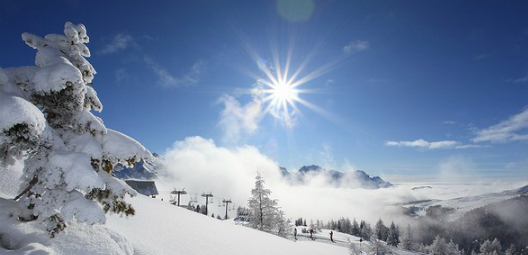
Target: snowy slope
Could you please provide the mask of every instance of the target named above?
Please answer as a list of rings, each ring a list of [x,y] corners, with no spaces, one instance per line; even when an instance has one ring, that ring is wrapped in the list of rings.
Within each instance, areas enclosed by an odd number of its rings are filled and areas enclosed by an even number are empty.
[[[282,254],[291,254],[292,249],[298,254],[348,254],[348,248],[319,242],[296,242],[241,226],[218,220],[174,206],[167,202],[162,202],[158,200],[140,196],[131,201],[136,209],[136,216],[127,218],[112,216],[108,218],[107,227],[112,230],[120,233],[132,243],[136,254],[184,254],[207,255],[211,254],[218,255],[224,254],[228,255],[242,255],[251,254],[255,255]]]
[[[140,196],[129,200],[136,207],[136,215],[128,218],[115,215],[108,216],[107,225],[100,225],[70,224],[65,232],[58,235],[55,239],[51,240],[47,237],[44,227],[36,222],[21,223],[9,217],[10,212],[4,209],[15,208],[6,200],[0,200],[0,234],[8,233],[10,237],[4,236],[4,240],[9,240],[10,250],[3,249],[0,244],[0,254],[13,254],[102,255],[132,254],[141,255],[185,254],[194,255],[246,255],[293,254],[320,254],[348,254],[348,248],[326,242],[304,241],[297,242],[235,224],[230,221],[221,221],[171,205],[168,201],[164,202],[144,196]]]

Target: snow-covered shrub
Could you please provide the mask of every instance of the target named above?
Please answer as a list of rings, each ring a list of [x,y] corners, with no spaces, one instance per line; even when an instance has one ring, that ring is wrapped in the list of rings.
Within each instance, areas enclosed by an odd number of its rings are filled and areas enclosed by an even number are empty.
[[[480,246],[480,253],[484,255],[490,255],[497,254],[501,254],[502,246],[497,238],[496,237],[493,241],[487,240]]]
[[[411,250],[413,249],[413,245],[412,234],[410,225],[408,225],[405,232],[403,234],[401,238],[401,242],[398,246],[399,248],[407,250]]]
[[[447,243],[445,239],[439,236],[436,236],[436,237],[432,244],[428,248],[429,253],[435,255],[461,255],[461,252],[458,247],[452,240],[448,243]]]
[[[370,244],[368,252],[369,255],[379,255],[392,254],[392,252],[391,250],[385,243],[378,239],[376,234],[373,234],[370,238]]]
[[[42,37],[28,33],[22,34],[22,38],[26,44],[36,50],[35,66],[0,69],[0,163],[4,166],[20,161],[24,162],[23,182],[20,194],[14,199],[27,210],[17,217],[22,221],[38,220],[47,225],[47,229],[52,237],[58,232],[66,227],[67,222],[76,221],[92,224],[105,222],[105,212],[113,212],[134,215],[134,208],[124,200],[126,194],[137,194],[123,182],[112,176],[113,167],[118,163],[129,165],[141,160],[152,160],[152,155],[141,144],[129,137],[116,131],[107,129],[100,118],[93,115],[91,110],[102,111],[102,105],[92,85],[92,80],[97,72],[86,59],[91,54],[86,45],[89,41],[84,24],[77,25],[67,22],[64,28],[64,35],[50,34]]]
[[[361,255],[362,253],[362,252],[359,248],[358,246],[353,243],[350,243],[349,250],[349,255]]]

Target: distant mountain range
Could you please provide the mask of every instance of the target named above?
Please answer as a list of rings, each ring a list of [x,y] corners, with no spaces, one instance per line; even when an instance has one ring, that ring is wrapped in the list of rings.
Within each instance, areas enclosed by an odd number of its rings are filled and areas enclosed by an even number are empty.
[[[114,175],[118,178],[124,180],[134,179],[141,180],[151,180],[157,178],[157,166],[155,162],[146,162],[140,161],[142,162],[136,162],[133,167],[128,167],[121,164],[117,164],[114,168]],[[154,153],[154,157],[158,159],[159,155]]]
[[[302,183],[313,176],[322,176],[327,178],[335,186],[354,188],[363,188],[370,189],[386,188],[394,186],[390,183],[385,181],[381,178],[377,176],[372,177],[363,171],[359,170],[348,172],[342,172],[334,170],[328,170],[316,165],[302,166],[297,172],[289,172],[285,167],[280,167],[280,171],[284,177]]]
[[[330,185],[337,187],[350,188],[361,188],[370,189],[386,188],[394,186],[390,183],[385,181],[381,178],[377,176],[372,177],[363,171],[359,170],[347,172],[342,172],[334,170],[328,170],[316,165],[302,166],[297,172],[289,172],[285,167],[278,167],[283,177],[297,184],[304,184],[312,177],[317,176],[326,178]],[[132,167],[128,167],[118,163],[115,168],[114,174],[117,178],[125,180],[133,179],[140,180],[154,180],[157,176],[158,167],[156,161],[152,162],[138,162]],[[154,154],[156,158],[160,155]]]

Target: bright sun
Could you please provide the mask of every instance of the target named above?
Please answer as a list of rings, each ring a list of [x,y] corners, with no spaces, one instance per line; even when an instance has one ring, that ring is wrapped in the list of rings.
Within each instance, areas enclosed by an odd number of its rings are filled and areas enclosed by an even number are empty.
[[[291,78],[289,80],[286,76],[286,72],[283,77],[280,72],[275,76],[267,69],[266,72],[268,79],[264,80],[265,79],[260,80],[261,84],[265,86],[260,90],[264,96],[262,101],[267,102],[266,112],[267,112],[284,121],[289,126],[294,125],[293,115],[300,112],[294,103],[301,101],[298,95],[302,92],[298,89],[297,89],[295,84]]]
[[[302,99],[299,95],[307,93],[317,93],[317,90],[311,89],[304,89],[298,88],[327,72],[336,62],[330,62],[319,67],[303,76],[301,76],[305,68],[316,53],[309,53],[305,60],[301,62],[297,69],[291,69],[293,50],[289,49],[284,62],[279,61],[279,55],[277,50],[273,50],[273,60],[269,62],[259,57],[255,51],[248,50],[248,52],[264,75],[253,75],[257,80],[258,86],[251,91],[256,94],[261,101],[266,107],[264,112],[273,116],[284,123],[289,127],[295,126],[298,117],[303,116],[298,105],[304,106],[320,114],[327,115],[327,112],[315,105]]]
[[[297,99],[298,94],[298,90],[294,88],[291,84],[284,82],[279,82],[275,84],[274,83],[271,87],[269,93],[272,98],[273,103],[282,104],[287,103],[291,104],[295,100]]]

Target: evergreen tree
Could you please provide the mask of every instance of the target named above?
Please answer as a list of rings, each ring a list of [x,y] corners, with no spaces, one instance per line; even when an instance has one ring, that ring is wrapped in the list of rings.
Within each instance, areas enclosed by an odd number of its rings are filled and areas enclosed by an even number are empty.
[[[379,240],[378,239],[376,234],[373,234],[370,238],[370,244],[368,254],[371,255],[381,255],[390,254],[392,253],[390,249],[382,242]]]
[[[506,250],[505,255],[515,255],[520,253],[516,246],[513,244],[511,244],[509,248]]]
[[[282,210],[278,210],[278,212],[276,216],[276,222],[277,234],[280,236],[286,237],[288,234],[292,232],[292,230],[290,224],[291,221],[290,220],[285,218],[285,215],[283,211]]]
[[[501,254],[502,247],[499,240],[496,237],[493,241],[487,240],[481,245],[480,249],[480,253],[484,255],[493,255],[494,253]]]
[[[412,250],[413,249],[412,240],[412,234],[410,225],[408,225],[405,232],[404,232],[402,236],[400,246],[398,246],[402,249],[408,250]]]
[[[129,137],[116,131],[106,128],[101,119],[92,114],[92,110],[101,111],[102,105],[97,95],[92,82],[96,71],[86,59],[91,54],[86,45],[89,41],[84,25],[67,22],[64,27],[64,35],[50,34],[42,37],[28,33],[22,34],[22,38],[26,44],[37,51],[35,62],[36,66],[0,69],[0,164],[6,166],[21,160],[24,164],[22,192],[13,200],[26,210],[13,217],[22,221],[36,220],[46,225],[51,237],[66,227],[67,222],[76,221],[90,224],[106,222],[105,213],[111,212],[133,215],[135,211],[125,200],[125,195],[136,195],[135,191],[112,175],[115,164],[121,163],[129,166],[140,160],[153,160],[152,156],[141,144]]]
[[[451,239],[449,243],[448,244],[445,240],[445,239],[437,235],[433,243],[428,249],[431,254],[436,255],[460,255],[463,253],[458,249],[458,245],[453,242]]]
[[[320,231],[318,232],[322,231],[322,225],[323,225],[321,220],[318,219],[316,222],[316,225],[315,226],[317,231]]]
[[[380,218],[376,224],[375,227],[374,232],[379,240],[386,241],[387,239],[388,233],[388,229],[384,224],[381,218]]]
[[[434,255],[445,255],[449,254],[449,249],[447,244],[444,238],[442,238],[438,234],[429,248],[430,253]]]
[[[349,255],[362,255],[362,251],[360,250],[358,246],[353,243],[350,243],[349,250]]]
[[[355,218],[354,217],[352,224],[352,235],[359,236],[360,232],[360,229],[358,224]]]
[[[399,232],[394,223],[392,221],[388,232],[387,240],[387,244],[392,246],[396,246],[400,243],[399,236]]]
[[[277,201],[270,198],[271,191],[263,187],[265,182],[261,175],[258,173],[256,177],[255,186],[252,190],[252,196],[248,202],[248,206],[251,212],[250,219],[250,225],[261,230],[270,230],[273,228],[277,213]]]
[[[462,255],[462,253],[459,249],[459,248],[458,244],[455,244],[452,239],[451,239],[449,243],[448,242],[448,246],[449,254],[452,255]]]

